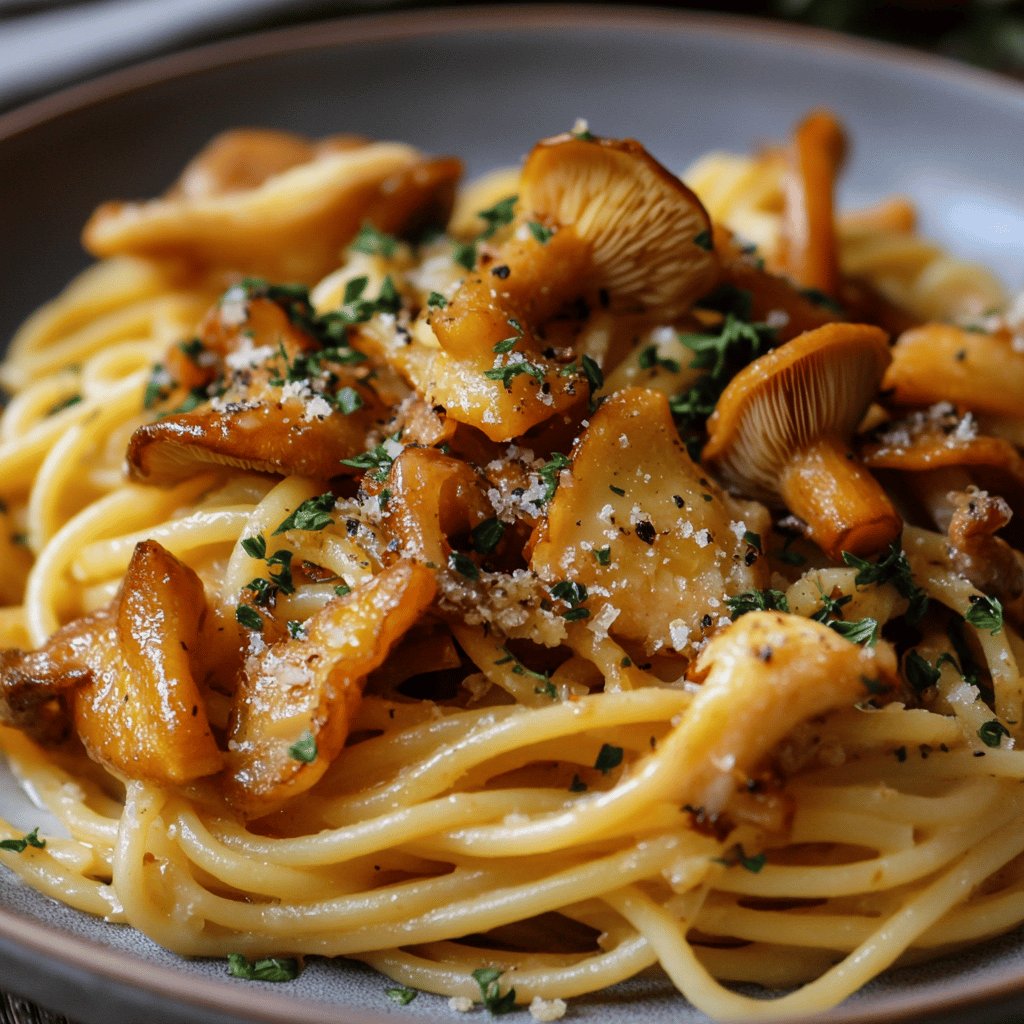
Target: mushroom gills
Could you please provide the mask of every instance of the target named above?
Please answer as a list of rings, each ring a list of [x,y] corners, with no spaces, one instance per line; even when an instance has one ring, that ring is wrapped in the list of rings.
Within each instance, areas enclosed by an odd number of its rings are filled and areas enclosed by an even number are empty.
[[[883,550],[899,535],[903,522],[884,490],[849,450],[848,443],[877,390],[890,359],[885,331],[866,324],[831,323],[805,333],[754,361],[738,373],[724,390],[708,423],[709,438],[702,457],[735,491],[760,500],[784,505],[805,522],[810,536],[832,560],[840,560],[844,551],[863,557]]]

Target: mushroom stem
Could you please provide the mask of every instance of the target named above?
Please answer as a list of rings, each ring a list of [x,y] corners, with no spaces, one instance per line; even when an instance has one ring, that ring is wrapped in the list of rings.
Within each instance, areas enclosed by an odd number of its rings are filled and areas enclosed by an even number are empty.
[[[813,111],[797,126],[789,153],[790,171],[787,177],[785,213],[783,228],[783,258],[785,270],[798,285],[834,295],[838,292],[841,281],[834,213],[834,185],[845,156],[846,141],[843,129],[832,115],[825,111]]]
[[[902,520],[878,482],[853,456],[847,447],[837,438],[825,436],[796,452],[782,469],[780,491],[786,506],[806,522],[812,538],[830,558],[839,561],[843,550],[862,557],[882,550],[898,537],[902,528]]]
[[[517,352],[536,356],[542,347],[535,338],[533,328],[553,316],[585,278],[590,262],[587,247],[570,227],[558,231],[543,243],[533,238],[511,240],[500,251],[498,264],[507,270],[504,278],[494,277],[493,270],[477,273],[466,279],[447,307],[431,316],[431,324],[440,345],[451,355],[462,358],[484,357],[488,368],[494,362],[495,346],[518,331],[522,339],[515,347]]]

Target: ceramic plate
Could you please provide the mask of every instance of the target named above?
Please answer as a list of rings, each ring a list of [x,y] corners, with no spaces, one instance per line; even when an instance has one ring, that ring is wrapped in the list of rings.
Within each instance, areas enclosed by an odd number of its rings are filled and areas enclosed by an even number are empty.
[[[900,191],[920,202],[924,231],[962,255],[992,264],[1012,289],[1024,284],[1024,172],[1020,161],[1024,87],[898,50],[756,23],[614,8],[517,7],[491,10],[425,11],[327,23],[232,41],[124,71],[0,117],[0,336],[8,336],[20,319],[87,262],[76,244],[82,222],[101,199],[156,195],[211,134],[233,125],[266,125],[317,135],[345,132],[405,140],[432,152],[461,154],[471,174],[517,161],[537,138],[564,130],[582,115],[601,135],[634,135],[675,170],[709,148],[743,149],[782,135],[807,108],[823,104],[840,113],[855,144],[842,200],[853,203]],[[221,962],[184,963],[123,928],[104,924],[47,901],[0,872],[0,987],[12,988],[86,1024],[144,1020],[149,1024],[207,1024],[244,1021],[375,1024],[387,1021],[446,1022],[461,1019],[442,999],[424,995],[401,1009],[385,998],[386,981],[365,968],[343,962],[313,962],[298,981],[284,986],[232,981]],[[892,972],[825,1019],[836,1024],[995,1024],[1024,1017],[1024,937],[1017,934],[925,968]],[[570,1019],[597,1024],[695,1024],[703,1020],[655,976],[590,999],[573,1000]],[[0,813],[31,828],[40,818],[8,776],[0,776]]]

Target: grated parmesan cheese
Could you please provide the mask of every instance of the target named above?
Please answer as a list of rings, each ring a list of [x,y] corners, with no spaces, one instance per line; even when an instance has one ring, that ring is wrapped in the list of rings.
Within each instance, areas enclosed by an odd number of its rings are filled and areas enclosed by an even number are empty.
[[[540,1022],[550,1022],[562,1019],[565,1015],[567,1008],[566,1001],[556,998],[549,1001],[536,995],[529,1006],[529,1012],[533,1020]]]

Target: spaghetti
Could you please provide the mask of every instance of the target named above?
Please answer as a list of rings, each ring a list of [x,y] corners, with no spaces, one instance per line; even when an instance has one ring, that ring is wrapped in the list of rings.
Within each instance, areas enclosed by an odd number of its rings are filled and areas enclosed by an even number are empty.
[[[287,978],[303,955],[356,957],[405,986],[555,1019],[568,1000],[659,965],[687,1000],[713,1018],[769,1019],[832,1007],[887,968],[1008,932],[1024,918],[1021,598],[1024,568],[1008,518],[1019,485],[1020,329],[992,277],[918,238],[906,200],[836,216],[830,199],[844,144],[839,124],[820,111],[802,122],[787,145],[753,158],[709,155],[686,174],[692,193],[635,143],[599,139],[584,128],[538,144],[520,173],[502,172],[454,194],[458,165],[401,146],[344,139],[315,144],[277,133],[229,132],[198,157],[163,199],[101,207],[85,233],[98,262],[20,329],[0,373],[11,398],[0,422],[4,608],[0,609],[0,743],[12,767],[67,831],[41,838],[28,822],[0,824],[0,861],[45,895],[141,931],[182,956],[227,957],[242,975]],[[772,999],[739,994],[732,982],[765,986]],[[979,384],[991,370],[1002,382],[1001,397]]]

